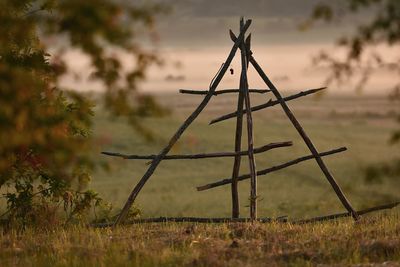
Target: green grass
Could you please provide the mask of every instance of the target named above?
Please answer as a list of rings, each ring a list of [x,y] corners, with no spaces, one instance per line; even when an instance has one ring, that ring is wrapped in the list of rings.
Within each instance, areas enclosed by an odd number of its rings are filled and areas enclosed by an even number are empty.
[[[295,225],[274,223],[266,224],[182,224],[170,223],[133,225],[114,229],[97,229],[81,227],[55,229],[47,232],[31,229],[21,233],[12,232],[0,233],[0,266],[152,266],[315,266],[321,264],[325,266],[399,266],[400,260],[400,230],[398,213],[392,212],[384,216],[364,217],[361,222],[355,223],[350,219],[343,219],[338,221],[305,225]]]
[[[290,102],[291,106],[318,149],[322,151],[344,146],[348,147],[348,152],[324,158],[327,164],[353,205],[359,209],[400,199],[399,179],[385,178],[381,183],[366,184],[364,180],[364,169],[371,164],[388,161],[399,155],[398,147],[387,145],[390,134],[396,126],[392,115],[394,106],[383,97],[360,97],[326,96],[319,100],[311,98]],[[194,187],[231,176],[232,159],[205,159],[198,160],[163,161],[141,192],[135,203],[143,210],[144,217],[159,216],[219,216],[230,216],[230,185],[198,193]],[[342,211],[344,210],[330,186],[314,161],[309,161],[259,178],[259,216],[276,216],[287,215],[291,218],[308,217]],[[166,118],[144,119],[144,125],[153,130],[157,138],[155,142],[148,143],[122,120],[109,121],[104,113],[99,112],[96,118],[95,134],[98,139],[96,155],[102,150],[133,154],[155,154],[159,152],[186,117],[194,108],[201,98],[197,96],[163,95],[160,99],[162,103],[173,107],[173,115]],[[219,96],[190,127],[170,153],[189,153],[233,150],[235,121],[231,120],[208,126],[209,120],[235,108],[235,98]],[[293,140],[294,144],[292,148],[283,148],[256,155],[257,168],[261,169],[284,162],[309,153],[295,130],[280,109],[276,108],[254,113],[255,137],[255,145],[260,146],[272,142]],[[122,205],[135,185],[147,169],[144,161],[125,160],[100,156],[98,160],[107,160],[111,165],[111,172],[98,171],[94,174],[92,186],[117,207]],[[241,215],[248,216],[249,181],[242,181],[240,185]],[[247,158],[243,157],[242,166],[242,173],[248,172]],[[254,100],[255,104],[267,100],[264,96]]]

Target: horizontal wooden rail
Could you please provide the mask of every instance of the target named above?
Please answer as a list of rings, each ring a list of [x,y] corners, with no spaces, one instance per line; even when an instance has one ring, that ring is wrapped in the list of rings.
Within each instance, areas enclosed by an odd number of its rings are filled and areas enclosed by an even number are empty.
[[[302,157],[301,157],[285,163],[268,168],[263,170],[257,171],[257,176],[265,175],[272,172],[280,170],[299,163],[307,160],[314,159],[314,155],[310,155]],[[205,185],[197,187],[197,191],[202,191],[210,189],[232,183],[232,179],[231,178],[227,178],[222,180]],[[346,146],[340,148],[320,153],[319,156],[321,157],[330,155],[342,152],[347,150]],[[242,175],[238,177],[238,181],[240,181],[248,179],[251,177],[250,174],[245,174],[247,175]]]
[[[207,95],[209,92],[208,90],[200,90],[184,89],[180,89],[179,92],[183,94],[203,95]],[[222,89],[224,90],[220,90],[213,92],[213,95],[216,96],[223,94],[234,93],[239,93],[239,89]],[[249,92],[252,93],[264,94],[269,92],[272,90],[266,89],[249,89]]]
[[[288,101],[296,99],[305,96],[316,93],[327,88],[328,87],[324,87],[320,88],[312,89],[304,91],[284,98],[283,97],[284,101]],[[251,110],[253,112],[257,111],[274,106],[280,104],[280,101],[276,100],[269,100],[268,102],[263,104],[252,107]],[[237,116],[237,112],[234,112],[224,115],[212,120],[209,124],[213,124],[222,121],[232,118],[236,117]],[[247,110],[242,111],[245,113],[246,111]]]
[[[125,224],[153,223],[166,223],[170,222],[175,223],[183,223],[187,222],[194,223],[241,223],[254,222],[249,218],[207,218],[185,217],[160,217],[156,218],[146,218],[133,220]],[[255,221],[262,223],[278,222],[282,223],[301,224],[314,223],[338,219],[351,216],[351,214],[347,212],[348,213],[343,213],[333,214],[325,216],[321,216],[308,219],[304,219],[292,221],[288,220],[286,216],[282,216],[275,218],[259,218]],[[377,206],[357,211],[358,215],[364,215],[369,213],[383,210],[392,209],[398,206],[400,202],[393,203]],[[113,226],[113,223],[98,223],[96,224],[89,225],[96,228],[104,228]]]
[[[156,218],[148,218],[138,219],[127,222],[127,224],[151,223],[183,223],[187,222],[194,223],[243,223],[252,222],[251,218],[212,218],[190,217],[160,217]],[[255,220],[261,223],[268,223],[274,221],[280,222],[284,222],[287,220],[287,216],[283,216],[276,218],[259,218]],[[99,223],[97,224],[91,224],[92,227],[100,228],[104,228],[112,226],[112,223]]]
[[[187,159],[202,159],[206,158],[227,157],[234,157],[238,155],[243,156],[247,155],[249,151],[242,151],[238,153],[234,152],[221,152],[209,153],[197,154],[175,155],[168,155],[164,157],[164,160]],[[127,155],[118,153],[110,152],[100,152],[103,154],[108,156],[119,157],[126,159],[151,160],[154,159],[158,156],[156,155]],[[292,146],[293,144],[290,140],[285,142],[280,142],[272,143],[259,147],[254,150],[255,153],[262,153],[269,150],[277,148],[284,147]]]
[[[331,215],[316,217],[308,219],[304,219],[291,222],[294,224],[304,224],[332,220],[345,217],[349,217],[353,215],[352,214],[348,212],[344,213],[332,214]],[[359,215],[365,215],[365,214],[377,211],[394,208],[400,204],[400,202],[396,202],[388,204],[373,207],[362,210],[357,211],[358,216]]]

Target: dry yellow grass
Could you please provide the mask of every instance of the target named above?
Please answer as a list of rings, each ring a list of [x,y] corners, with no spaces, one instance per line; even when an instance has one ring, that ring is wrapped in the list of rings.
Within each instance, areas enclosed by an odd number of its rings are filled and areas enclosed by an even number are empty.
[[[114,230],[86,228],[82,226],[44,231],[31,229],[21,233],[11,232],[0,234],[0,266],[315,266],[400,266],[400,227],[398,209],[387,213],[366,217],[359,223],[354,223],[350,218],[331,222],[303,225],[295,225],[275,223],[265,224],[189,224],[165,223],[124,226]]]

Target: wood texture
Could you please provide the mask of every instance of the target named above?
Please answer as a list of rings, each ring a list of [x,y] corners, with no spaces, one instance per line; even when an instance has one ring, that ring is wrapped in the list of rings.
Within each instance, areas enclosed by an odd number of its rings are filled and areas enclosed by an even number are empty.
[[[139,193],[147,181],[152,175],[159,164],[178,140],[184,132],[189,126],[198,116],[208,103],[232,61],[235,55],[238,48],[244,37],[245,33],[251,24],[251,20],[247,20],[237,40],[234,44],[225,62],[218,73],[215,78],[212,82],[209,90],[209,94],[206,95],[202,101],[189,117],[187,118],[177,131],[171,138],[167,146],[162,149],[158,156],[154,159],[146,172],[139,181],[130,194],[121,212],[114,223],[114,227],[123,221],[125,217]]]
[[[285,168],[292,166],[307,160],[313,159],[316,157],[312,154],[310,155],[301,157],[287,162],[282,164],[258,171],[257,174],[259,176],[265,175],[269,173],[284,169]],[[229,184],[232,182],[232,178],[227,178],[222,180],[205,185],[197,187],[197,191],[202,191]],[[318,157],[322,157],[346,151],[347,149],[346,147],[342,147],[340,148],[320,153]],[[250,178],[252,176],[249,174],[245,174],[247,175],[242,175],[238,177],[238,181],[242,181]]]

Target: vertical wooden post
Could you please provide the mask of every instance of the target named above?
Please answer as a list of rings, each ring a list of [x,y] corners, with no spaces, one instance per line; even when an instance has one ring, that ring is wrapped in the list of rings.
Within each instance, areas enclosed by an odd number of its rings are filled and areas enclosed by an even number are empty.
[[[244,38],[240,44],[242,69],[241,76],[241,80],[243,80],[243,85],[244,99],[246,110],[247,127],[248,145],[248,153],[250,172],[251,177],[250,204],[250,218],[253,220],[257,219],[257,179],[255,159],[254,156],[253,125],[251,109],[250,96],[248,88],[247,72],[248,66],[248,58],[246,45]]]
[[[236,155],[234,159],[234,163],[233,167],[232,176],[231,190],[232,198],[232,218],[239,218],[240,212],[240,204],[238,190],[238,179],[240,169],[241,159],[241,155]],[[238,113],[236,123],[235,146],[235,152],[241,151],[241,144],[243,120],[243,107],[244,101],[243,96],[243,92],[239,92],[237,109]]]
[[[238,190],[238,178],[240,169],[241,161],[241,157],[242,156],[238,155],[234,157],[234,162],[232,174],[231,192],[232,196],[232,218],[239,218],[240,212],[240,204]],[[241,74],[240,80],[238,98],[237,109],[235,141],[235,152],[241,151],[241,144],[243,124],[243,116],[244,94],[244,80]],[[242,17],[240,23],[240,31],[242,30],[244,22]]]

